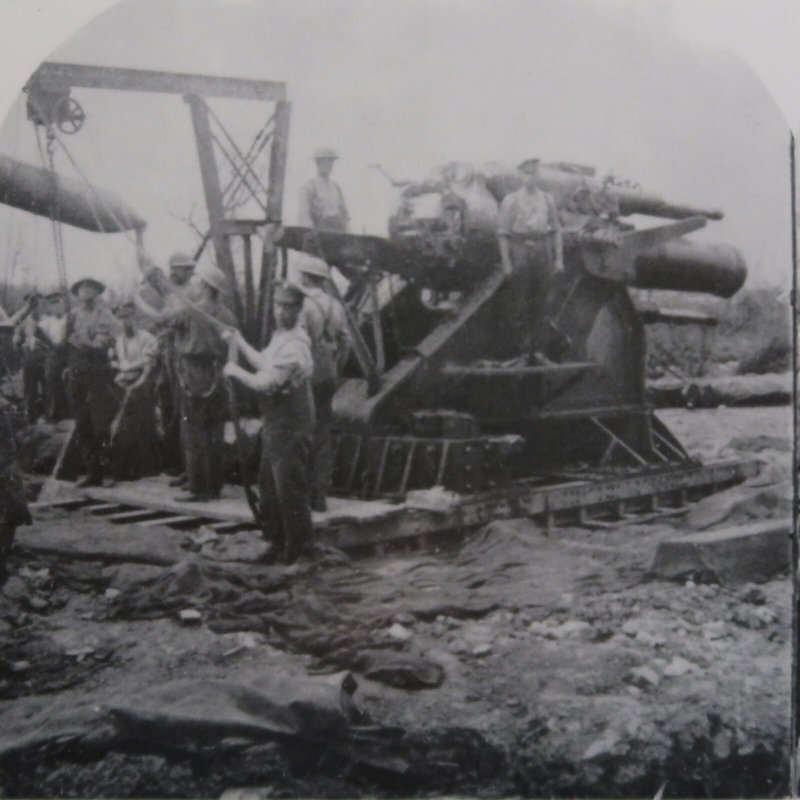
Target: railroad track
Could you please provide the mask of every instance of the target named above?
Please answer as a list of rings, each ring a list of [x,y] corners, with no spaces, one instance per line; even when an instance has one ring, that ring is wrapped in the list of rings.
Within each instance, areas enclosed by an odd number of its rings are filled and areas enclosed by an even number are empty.
[[[580,526],[597,531],[683,513],[698,499],[734,485],[756,474],[760,465],[758,461],[727,461],[634,474],[578,473],[516,482],[505,489],[457,498],[450,506],[436,507],[418,504],[331,498],[329,513],[313,515],[318,540],[354,554],[379,554],[387,550],[424,548],[461,537],[467,532],[495,520],[529,517],[550,531],[562,526]],[[219,535],[258,530],[243,497],[202,504],[191,504],[173,500],[156,480],[148,484],[122,484],[115,488],[75,490],[69,485],[71,496],[39,504],[101,519],[113,525],[130,525],[148,528],[164,527],[179,530],[195,530],[205,526]]]

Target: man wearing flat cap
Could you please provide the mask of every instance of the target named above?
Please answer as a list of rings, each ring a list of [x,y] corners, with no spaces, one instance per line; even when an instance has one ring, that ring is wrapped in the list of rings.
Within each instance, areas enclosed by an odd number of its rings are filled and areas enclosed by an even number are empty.
[[[299,196],[299,206],[298,225],[328,231],[347,232],[349,215],[341,188],[330,177],[338,155],[331,147],[320,147],[315,151],[314,158],[318,175],[301,186]]]
[[[108,458],[108,442],[111,422],[116,411],[117,403],[113,371],[110,360],[110,351],[114,344],[117,323],[109,310],[98,303],[98,298],[105,290],[104,284],[92,278],[84,278],[74,283],[70,290],[80,304],[68,314],[66,327],[68,376],[67,389],[69,403],[75,422],[75,433],[85,468],[85,477],[78,482],[78,486],[114,485],[107,476]]]
[[[156,338],[148,331],[136,326],[136,305],[132,300],[121,303],[114,308],[114,313],[122,329],[116,340],[114,350],[115,383],[120,387],[122,398],[119,409],[111,427],[110,456],[111,473],[114,481],[133,480],[160,473],[155,402],[153,387],[153,370],[157,347]]]
[[[226,334],[232,345],[224,372],[257,393],[263,417],[261,456],[259,474],[260,506],[265,532],[272,541],[275,554],[288,563],[294,562],[298,556],[310,550],[313,531],[310,503],[309,461],[315,421],[313,399],[310,382],[313,369],[310,340],[298,322],[304,298],[302,289],[285,281],[276,286],[274,296],[274,316],[277,328],[265,350],[259,352],[250,346],[238,332]],[[255,371],[243,370],[236,362],[239,351]]]
[[[222,369],[226,359],[227,347],[222,337],[222,331],[235,325],[235,318],[222,299],[228,294],[228,279],[219,268],[208,265],[199,270],[200,297],[197,302],[175,313],[169,323],[180,397],[181,442],[185,464],[188,494],[177,499],[190,502],[213,500],[220,496],[224,480],[223,457],[224,426],[227,415],[227,403],[222,377]]]
[[[547,328],[545,315],[547,298],[554,271],[563,269],[563,246],[561,224],[553,196],[539,187],[539,159],[527,159],[517,167],[523,178],[522,187],[504,197],[499,212],[497,232],[503,271],[508,277],[509,289],[518,301],[513,316],[514,335],[522,349],[527,352],[534,362],[545,360],[542,354],[546,347]]]

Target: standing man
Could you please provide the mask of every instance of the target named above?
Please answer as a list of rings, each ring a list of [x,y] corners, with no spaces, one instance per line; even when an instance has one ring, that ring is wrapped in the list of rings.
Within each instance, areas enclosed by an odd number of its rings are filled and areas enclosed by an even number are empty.
[[[317,175],[300,187],[298,225],[328,231],[346,232],[350,218],[341,188],[330,178],[334,164],[338,156],[332,148],[322,147],[315,150],[314,159],[316,163]]]
[[[111,470],[114,481],[131,480],[160,473],[160,464],[152,373],[157,349],[157,341],[154,335],[136,326],[136,306],[132,300],[116,306],[114,313],[123,328],[115,343],[115,382],[124,392],[120,407],[111,427]]]
[[[18,324],[15,330],[13,340],[15,346],[21,354],[23,387],[27,420],[29,424],[35,423],[45,404],[45,362],[47,354],[48,344],[40,328],[43,300],[42,296],[35,291],[25,296],[24,300],[29,312]]]
[[[75,420],[75,432],[86,472],[85,477],[77,482],[78,487],[103,485],[112,486],[114,481],[106,477],[108,462],[108,442],[111,422],[116,411],[117,403],[113,371],[110,361],[110,353],[113,346],[116,323],[110,311],[99,305],[97,299],[105,290],[104,284],[92,278],[83,278],[71,286],[71,293],[77,297],[79,306],[68,314],[66,329],[68,349],[68,382],[67,391],[72,414]]]
[[[274,316],[277,328],[267,348],[260,353],[246,343],[238,332],[230,334],[229,339],[232,343],[224,373],[258,393],[263,418],[261,458],[259,471],[260,511],[276,551],[290,564],[311,547],[313,531],[311,514],[308,467],[314,427],[314,409],[310,381],[313,367],[309,337],[298,323],[304,295],[300,288],[284,281],[276,286],[274,296]],[[236,364],[238,349],[256,372],[251,373]]]
[[[61,292],[53,292],[45,297],[46,306],[45,312],[40,321],[40,329],[49,343],[46,354],[44,366],[47,404],[46,413],[48,419],[53,422],[63,419],[67,412],[67,402],[64,375],[67,364],[67,348],[66,335],[67,319],[64,298]]]
[[[349,341],[344,311],[339,301],[325,291],[324,286],[330,278],[329,268],[322,261],[308,261],[297,266],[305,295],[299,323],[309,336],[313,361],[312,389],[316,414],[316,423],[312,447],[311,502],[312,510],[327,511],[326,499],[332,480],[333,461],[332,444],[332,400],[338,386],[340,372],[348,353]]]
[[[528,159],[517,167],[523,176],[523,186],[503,199],[499,213],[497,232],[503,270],[509,281],[509,289],[514,299],[513,334],[534,363],[547,363],[542,351],[546,348],[546,302],[554,272],[563,269],[563,243],[561,225],[553,196],[538,187],[539,159]]]
[[[152,322],[155,331],[166,330],[171,318],[187,306],[177,294],[182,294],[192,302],[198,301],[202,293],[199,279],[195,276],[196,262],[193,255],[183,252],[176,252],[168,259],[168,277],[141,252],[141,258],[150,264],[144,284],[134,296],[136,307]],[[160,408],[163,428],[162,455],[163,464],[171,474],[178,474],[170,483],[171,487],[185,486],[187,481],[182,454],[180,424],[179,389],[176,368],[176,361],[171,336],[159,336],[159,349],[154,377],[155,391]],[[155,307],[146,295],[155,293],[160,300],[160,308]]]
[[[199,273],[201,293],[195,307],[187,306],[173,315],[170,324],[179,392],[182,448],[186,470],[188,494],[177,499],[189,502],[200,502],[219,498],[224,480],[223,452],[224,430],[227,407],[222,371],[226,359],[227,347],[222,337],[223,328],[235,326],[235,319],[221,298],[228,294],[228,282],[224,273],[216,267],[206,266]]]

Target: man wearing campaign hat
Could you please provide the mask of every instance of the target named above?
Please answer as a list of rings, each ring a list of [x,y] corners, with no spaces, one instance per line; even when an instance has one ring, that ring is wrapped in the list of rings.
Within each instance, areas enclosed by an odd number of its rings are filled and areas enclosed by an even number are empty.
[[[323,261],[310,260],[297,266],[305,298],[301,312],[299,324],[309,335],[314,366],[311,382],[316,414],[316,423],[312,447],[311,502],[313,511],[326,511],[326,499],[332,480],[333,461],[331,428],[333,419],[332,405],[333,397],[337,388],[341,369],[347,356],[350,342],[343,308],[340,302],[329,294],[324,288],[330,279],[330,270]]]
[[[349,215],[341,188],[330,177],[338,155],[331,147],[319,147],[313,155],[316,163],[317,175],[300,187],[298,225],[322,230],[346,232],[349,221]]]
[[[503,271],[508,277],[508,289],[518,301],[516,311],[511,316],[514,329],[511,333],[522,348],[528,352],[534,362],[545,359],[540,351],[546,349],[546,301],[554,271],[563,269],[563,244],[560,220],[553,196],[539,187],[539,159],[531,158],[522,162],[518,168],[523,180],[522,188],[503,197],[499,213],[497,232]]]
[[[36,291],[25,294],[24,304],[28,311],[16,326],[12,342],[22,356],[22,367],[23,391],[25,402],[26,416],[29,423],[34,423],[45,405],[45,362],[47,351],[47,342],[40,328],[42,313],[43,297]]]
[[[69,403],[75,422],[75,433],[85,468],[85,477],[78,482],[78,486],[110,485],[114,484],[106,474],[108,463],[108,440],[111,422],[118,406],[110,355],[118,325],[110,311],[98,303],[98,298],[106,289],[101,282],[91,278],[84,278],[74,283],[70,290],[80,304],[67,315],[66,329],[68,374],[67,389]]]
[[[276,554],[289,564],[311,548],[313,530],[310,504],[309,461],[315,421],[313,399],[310,383],[313,368],[310,339],[298,323],[304,297],[302,290],[294,284],[283,282],[276,286],[274,294],[274,316],[277,328],[265,350],[259,352],[250,346],[237,331],[226,334],[232,345],[224,373],[258,393],[263,418],[261,457],[259,473],[260,507],[265,534],[271,539]],[[244,370],[236,362],[239,351],[255,371]]]
[[[200,296],[197,302],[175,313],[169,323],[180,395],[181,442],[186,472],[188,494],[177,499],[193,502],[217,499],[220,495],[223,483],[223,444],[227,405],[221,374],[228,349],[222,337],[222,330],[235,325],[235,318],[222,300],[228,293],[228,280],[224,273],[216,267],[208,265],[199,270]]]

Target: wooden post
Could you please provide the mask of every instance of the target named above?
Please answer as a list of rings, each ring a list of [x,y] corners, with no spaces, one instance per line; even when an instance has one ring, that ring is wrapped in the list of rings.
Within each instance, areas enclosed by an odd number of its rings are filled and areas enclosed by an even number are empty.
[[[231,288],[235,313],[240,327],[245,323],[243,306],[236,279],[234,263],[229,240],[223,230],[225,214],[219,175],[213,147],[213,142],[206,104],[198,95],[189,94],[184,97],[190,108],[200,167],[212,238],[218,267],[226,274]]]

